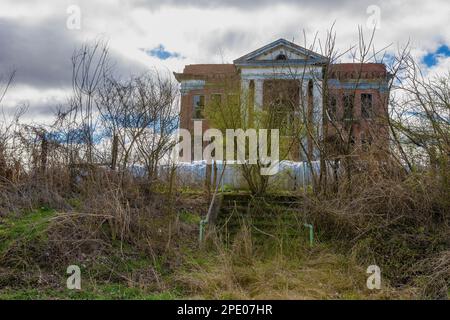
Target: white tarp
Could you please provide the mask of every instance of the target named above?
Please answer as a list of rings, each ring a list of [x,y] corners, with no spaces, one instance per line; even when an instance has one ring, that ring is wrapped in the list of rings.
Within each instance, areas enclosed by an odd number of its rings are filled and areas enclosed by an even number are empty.
[[[294,190],[300,188],[304,188],[312,183],[313,178],[310,165],[306,162],[281,161],[278,173],[269,177],[270,187],[282,190]],[[177,182],[182,185],[191,186],[198,186],[204,184],[207,172],[207,165],[205,161],[198,161],[190,163],[178,163],[176,166],[176,172]],[[242,174],[242,170],[239,164],[227,162],[221,185],[222,188],[239,189],[248,189],[247,184]],[[219,180],[224,164],[221,162],[216,162],[217,170],[217,181]],[[314,171],[318,176],[320,169],[320,161],[315,161],[311,164]],[[164,174],[169,167],[167,166],[161,166],[160,174]],[[211,185],[214,180],[214,172],[211,173]]]

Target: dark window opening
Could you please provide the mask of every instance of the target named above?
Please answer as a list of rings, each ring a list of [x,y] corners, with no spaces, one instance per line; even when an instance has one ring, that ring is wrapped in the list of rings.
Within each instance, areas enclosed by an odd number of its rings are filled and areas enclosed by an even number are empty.
[[[361,94],[361,110],[362,116],[364,119],[368,119],[372,118],[372,114],[373,110],[372,105],[372,94]]]
[[[353,118],[354,98],[354,94],[347,94],[343,96],[343,104],[344,110],[343,119],[346,120],[352,120]]]
[[[280,136],[291,136],[295,133],[296,125],[295,108],[298,108],[300,101],[299,82],[295,80],[284,80],[279,79],[275,80],[265,80],[263,87],[263,104],[264,108],[268,113],[270,117],[268,125],[268,128],[280,130]]]
[[[255,82],[254,80],[250,80],[249,86],[248,99],[248,112],[249,116],[248,121],[249,119],[249,124],[253,124],[254,119],[254,115],[255,95]]]
[[[294,127],[295,123],[294,122],[295,119],[294,114],[294,109],[290,101],[284,99],[280,99],[275,101],[271,107],[274,111],[273,116],[273,123],[272,127],[280,130],[280,136],[291,136],[293,133],[295,128]]]
[[[366,136],[365,132],[364,134],[363,132],[361,135],[361,140],[362,150],[366,152],[369,151],[369,150],[371,146],[373,141],[372,136]]]
[[[203,112],[205,104],[205,99],[204,95],[195,95],[193,99],[193,118],[196,119],[203,119]]]
[[[249,84],[248,97],[249,106],[253,107],[255,100],[255,82],[254,80],[250,80]]]
[[[277,55],[276,60],[287,60],[287,56],[283,53],[281,53]]]
[[[356,138],[353,134],[350,138],[350,143],[352,147],[354,147],[356,143]]]

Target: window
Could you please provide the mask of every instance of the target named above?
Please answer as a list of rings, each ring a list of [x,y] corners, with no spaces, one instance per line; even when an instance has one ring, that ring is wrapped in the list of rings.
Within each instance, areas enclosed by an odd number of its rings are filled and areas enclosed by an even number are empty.
[[[361,138],[362,150],[366,152],[369,150],[372,144],[372,136],[370,135],[367,136],[363,131],[361,134]]]
[[[350,138],[350,144],[352,148],[354,148],[356,144],[357,138],[356,140],[356,136],[352,134],[352,136]]]
[[[222,101],[222,97],[221,94],[212,94],[210,98],[211,100],[211,105],[216,107],[220,106]]]
[[[271,128],[275,128],[280,130],[280,136],[291,136],[293,133],[295,128],[294,108],[288,99],[278,99],[271,105],[271,109],[274,111],[272,121]]]
[[[283,53],[281,53],[277,55],[276,60],[287,60],[287,58],[285,54]]]
[[[205,97],[202,95],[194,95],[193,100],[193,118],[196,119],[203,119],[203,111],[205,103]]]
[[[236,94],[228,94],[227,97],[227,104],[229,108],[231,108],[239,106],[239,96]]]
[[[329,104],[328,113],[331,120],[336,120],[337,104],[337,100],[335,96],[330,96],[329,99]]]
[[[354,94],[347,94],[343,96],[343,100],[344,112],[343,119],[346,120],[352,120],[353,118],[353,114],[354,98]]]
[[[362,116],[364,119],[368,119],[372,118],[372,94],[361,94],[361,112]]]

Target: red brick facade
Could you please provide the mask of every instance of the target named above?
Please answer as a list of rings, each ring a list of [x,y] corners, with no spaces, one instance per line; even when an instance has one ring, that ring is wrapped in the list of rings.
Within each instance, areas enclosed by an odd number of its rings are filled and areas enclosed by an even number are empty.
[[[388,106],[389,92],[387,87],[388,75],[384,64],[374,64],[370,63],[362,64],[357,64],[347,63],[345,64],[335,64],[329,66],[327,99],[329,117],[334,121],[329,121],[323,126],[326,133],[326,141],[333,142],[338,142],[337,133],[340,132],[354,145],[354,150],[358,150],[365,151],[370,149],[380,151],[380,150],[387,151],[389,142],[388,119]],[[342,153],[342,149],[336,148],[335,153]],[[352,106],[347,97],[353,98],[353,104]]]
[[[387,124],[388,110],[388,100],[389,94],[387,86],[388,78],[385,65],[381,64],[359,64],[347,63],[328,65],[328,71],[327,92],[323,92],[323,103],[327,103],[328,114],[324,119],[323,128],[325,141],[331,146],[331,154],[338,156],[343,152],[339,139],[337,139],[337,132],[344,133],[350,137],[353,150],[366,150],[375,145],[379,148],[387,150],[389,133]],[[207,105],[214,94],[223,96],[225,92],[224,83],[240,88],[240,76],[235,64],[201,64],[199,65],[187,65],[182,73],[175,73],[175,77],[182,84],[181,91],[182,91],[180,116],[180,127],[192,131],[194,120],[198,120],[194,106],[196,96],[204,96],[202,104]],[[209,128],[207,121],[203,119],[203,131]]]
[[[239,86],[237,70],[233,64],[200,64],[198,65],[187,65],[184,69],[184,73],[175,73],[175,76],[178,81],[186,80],[205,81],[202,85],[197,88],[193,87],[193,88],[182,89],[180,112],[180,128],[187,129],[192,132],[193,130],[194,120],[203,120],[203,132],[209,128],[207,120],[195,117],[194,110],[194,95],[204,96],[204,105],[209,104],[212,95],[216,94],[225,95],[225,90],[224,85]]]

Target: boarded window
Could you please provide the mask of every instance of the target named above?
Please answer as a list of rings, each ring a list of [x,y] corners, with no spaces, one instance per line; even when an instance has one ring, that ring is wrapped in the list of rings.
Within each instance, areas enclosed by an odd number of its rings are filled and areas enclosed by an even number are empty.
[[[373,113],[372,102],[372,94],[361,94],[361,112],[362,116],[364,119],[368,119],[372,118]]]
[[[205,99],[204,95],[194,95],[193,102],[193,118],[196,119],[203,119],[203,112],[205,103]]]

